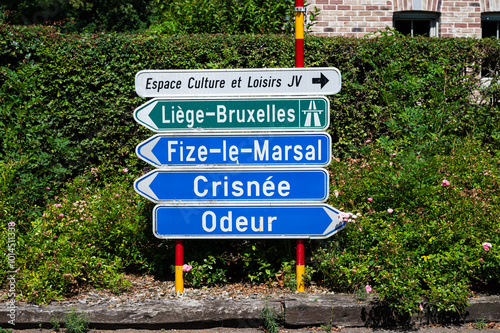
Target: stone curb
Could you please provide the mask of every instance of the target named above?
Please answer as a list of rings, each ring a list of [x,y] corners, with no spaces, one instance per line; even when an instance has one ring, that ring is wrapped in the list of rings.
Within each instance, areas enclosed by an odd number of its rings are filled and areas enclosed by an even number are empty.
[[[91,306],[84,304],[64,302],[47,305],[16,304],[14,326],[8,323],[12,320],[11,310],[6,303],[0,309],[0,328],[27,328],[52,327],[51,320],[55,316],[62,322],[67,312],[74,309],[79,313],[85,314],[89,320],[91,328],[102,329],[117,329],[122,328],[155,329],[230,327],[258,327],[263,325],[262,309],[267,307],[282,316],[284,327],[299,327],[329,325],[340,327],[376,327],[401,326],[415,326],[433,324],[460,324],[482,320],[489,322],[500,322],[500,296],[477,297],[470,300],[470,304],[463,315],[442,312],[431,314],[423,312],[415,316],[395,316],[389,307],[373,303],[373,299],[360,300],[350,295],[305,295],[297,294],[284,299],[222,300],[195,300],[183,297],[162,301],[145,301],[124,306]]]

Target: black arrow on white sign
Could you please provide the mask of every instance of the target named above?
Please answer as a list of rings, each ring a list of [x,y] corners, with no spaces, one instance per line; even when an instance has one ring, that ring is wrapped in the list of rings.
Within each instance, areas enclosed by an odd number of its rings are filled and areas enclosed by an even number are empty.
[[[328,78],[321,73],[321,77],[319,78],[313,78],[312,81],[313,84],[321,84],[321,89],[329,82]]]

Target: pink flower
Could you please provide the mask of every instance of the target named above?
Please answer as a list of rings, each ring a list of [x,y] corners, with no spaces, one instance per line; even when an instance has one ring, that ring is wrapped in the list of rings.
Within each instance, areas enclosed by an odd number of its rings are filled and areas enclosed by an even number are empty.
[[[450,185],[450,181],[449,181],[445,179],[445,180],[442,181],[441,186],[449,186]]]
[[[58,207],[62,207],[62,205],[58,203],[56,204],[54,204],[54,206],[60,208]]]
[[[187,264],[184,264],[183,267],[183,272],[189,272],[192,268],[192,266]]]
[[[390,208],[386,211],[389,213],[393,213],[393,209],[391,208]]]
[[[127,167],[126,169],[125,167],[123,170],[124,173],[127,173],[128,171]]]
[[[479,261],[482,262],[483,260],[483,258],[480,258]]]
[[[61,218],[65,215],[61,213],[60,215],[59,213],[59,217],[61,217]]]
[[[338,190],[334,190],[334,194],[336,198],[339,196],[339,191]]]
[[[367,293],[371,293],[372,291],[372,287],[370,285],[366,285],[365,288],[365,289]]]
[[[371,142],[371,140],[369,139],[364,142],[367,143],[367,144]]]
[[[420,311],[424,311],[424,308],[422,304],[419,305]]]
[[[372,200],[373,202],[373,198],[369,197],[367,200],[371,202]]]
[[[486,242],[485,241],[482,245],[485,251],[490,251],[488,250],[492,247],[491,243]]]

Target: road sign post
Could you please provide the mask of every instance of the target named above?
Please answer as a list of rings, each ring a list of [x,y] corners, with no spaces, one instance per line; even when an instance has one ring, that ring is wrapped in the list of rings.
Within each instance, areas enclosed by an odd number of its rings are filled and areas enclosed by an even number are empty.
[[[304,6],[304,0],[295,0],[295,60],[296,68],[304,68],[304,16],[306,9]],[[304,240],[297,240],[296,245],[296,274],[297,284],[296,291],[305,291],[305,286],[303,280],[303,276],[305,272],[305,266],[304,257],[305,259]],[[315,82],[319,81],[316,77]],[[321,81],[321,77],[319,80]]]
[[[329,174],[323,168],[331,162],[331,139],[328,134],[317,132],[327,130],[330,120],[329,100],[323,96],[337,94],[341,88],[341,75],[337,68],[303,68],[303,26],[305,9],[302,0],[296,0],[296,68],[253,69],[175,70],[146,70],[136,73],[135,88],[138,96],[155,98],[133,111],[136,122],[159,134],[137,145],[136,152],[141,159],[158,168],[136,180],[134,186],[137,193],[158,204],[153,211],[153,231],[157,238],[176,239],[175,289],[178,294],[183,292],[183,238],[290,238],[297,239],[297,291],[304,290],[304,238],[318,239],[330,237],[345,226],[339,211],[323,203],[328,198]]]

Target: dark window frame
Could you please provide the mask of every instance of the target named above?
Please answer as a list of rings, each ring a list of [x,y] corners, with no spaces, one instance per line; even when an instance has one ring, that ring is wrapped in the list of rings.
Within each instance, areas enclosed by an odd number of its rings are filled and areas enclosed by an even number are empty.
[[[439,13],[422,11],[403,11],[401,12],[395,12],[393,15],[393,27],[398,30],[397,26],[401,23],[409,23],[410,26],[409,32],[399,31],[405,34],[409,35],[412,37],[423,35],[427,35],[429,37],[439,37]],[[416,29],[421,29],[423,25],[419,23],[423,23],[426,25],[424,29],[428,31],[428,33],[416,33]],[[414,25],[418,25],[417,27]]]

